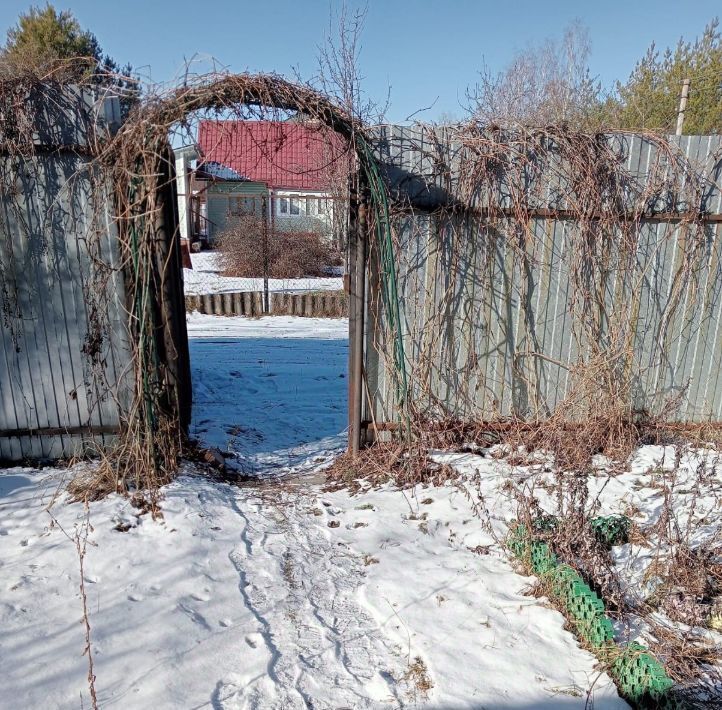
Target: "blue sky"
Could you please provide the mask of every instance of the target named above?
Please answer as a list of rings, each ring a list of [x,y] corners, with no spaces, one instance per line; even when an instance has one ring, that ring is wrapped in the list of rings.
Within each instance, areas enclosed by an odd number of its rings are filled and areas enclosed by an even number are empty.
[[[392,98],[387,118],[396,122],[433,103],[433,108],[417,116],[421,119],[436,119],[442,112],[461,116],[465,89],[473,83],[484,60],[491,69],[501,69],[517,50],[546,37],[558,37],[566,24],[577,18],[589,28],[592,42],[591,70],[606,84],[626,77],[652,40],[662,47],[675,44],[681,35],[692,40],[722,8],[718,0],[659,1],[637,0],[514,2],[455,0],[370,0],[362,43],[361,67],[367,94],[383,102],[390,85]],[[156,81],[170,81],[194,55],[199,55],[198,70],[209,69],[211,56],[233,71],[273,71],[289,75],[296,66],[304,78],[314,74],[317,50],[328,27],[329,0],[206,0],[56,0],[56,9],[71,9],[84,26],[94,31],[104,49],[122,63],[129,61],[145,75]],[[0,30],[6,30],[31,3],[12,0],[0,0]]]

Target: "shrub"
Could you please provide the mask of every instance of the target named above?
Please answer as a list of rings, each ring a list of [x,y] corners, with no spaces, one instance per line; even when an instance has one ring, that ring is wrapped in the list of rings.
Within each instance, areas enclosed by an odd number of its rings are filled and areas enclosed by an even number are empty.
[[[256,217],[241,217],[238,222],[221,233],[216,241],[221,255],[221,263],[223,274],[227,276],[257,278],[264,276],[266,261],[268,265],[267,274],[270,278],[287,279],[326,276],[328,266],[340,263],[340,255],[331,245],[324,243],[322,236],[313,232],[272,230],[267,228],[262,218]],[[268,247],[264,251],[264,240]]]

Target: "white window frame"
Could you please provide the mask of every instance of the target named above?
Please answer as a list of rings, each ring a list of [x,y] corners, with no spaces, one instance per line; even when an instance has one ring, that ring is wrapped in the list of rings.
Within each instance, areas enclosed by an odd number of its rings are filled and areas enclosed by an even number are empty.
[[[307,217],[311,217],[324,219],[329,217],[331,208],[330,199],[326,195],[315,193],[294,193],[288,192],[284,194],[276,193],[274,197],[275,201],[275,215],[280,218],[284,219],[301,219]]]

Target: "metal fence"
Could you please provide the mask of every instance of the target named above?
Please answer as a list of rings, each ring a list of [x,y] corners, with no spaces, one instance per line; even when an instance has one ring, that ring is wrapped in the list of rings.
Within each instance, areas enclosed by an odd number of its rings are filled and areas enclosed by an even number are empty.
[[[95,106],[89,92],[66,92],[60,97],[38,96],[36,154],[22,158],[8,155],[0,157],[0,179],[4,187],[0,199],[0,297],[3,319],[0,342],[0,459],[70,456],[89,438],[105,442],[119,430],[121,409],[129,403],[130,393],[122,384],[122,371],[128,366],[129,352],[124,304],[125,292],[122,275],[116,268],[119,261],[117,233],[109,214],[99,206],[110,203],[110,193],[98,194],[96,180],[91,179],[86,155],[91,133],[99,125],[105,131],[108,105]],[[93,283],[102,278],[108,297],[102,305],[94,301]],[[97,228],[101,237],[90,246],[91,235]],[[110,267],[101,274],[95,265],[100,261]],[[92,317],[102,309],[102,324]]]
[[[22,88],[22,95],[0,95],[0,460],[53,459],[98,452],[117,439],[135,407],[138,367],[132,351],[129,286],[132,281],[130,261],[123,258],[115,210],[114,189],[107,168],[95,159],[97,147],[106,145],[119,121],[118,99],[101,99],[91,90],[50,84]],[[143,371],[143,376],[163,383],[157,388],[164,395],[173,387],[171,408],[184,427],[189,419],[190,389],[179,249],[174,248],[177,220],[170,161],[164,160],[157,168],[166,178],[156,202],[159,208],[155,234],[153,272],[155,290],[147,296],[148,309],[153,311],[160,340],[153,372]]]
[[[477,218],[437,209],[457,190],[461,148],[443,130],[381,126],[375,136],[375,149],[392,190],[407,210],[394,216],[401,330],[410,385],[407,398],[430,415],[471,419],[510,416],[544,416],[565,401],[571,385],[571,370],[588,345],[577,338],[566,235],[574,226],[555,196],[562,193],[550,178],[540,190],[531,179],[527,198],[537,211],[529,223],[524,255],[504,238],[491,238]],[[85,156],[86,132],[110,121],[87,94],[51,101],[37,111],[36,151],[27,155],[0,155],[0,300],[2,323],[0,353],[0,459],[70,456],[88,443],[114,437],[132,398],[126,294],[110,191],[102,189]],[[699,205],[680,204],[676,191],[659,196],[672,216],[650,215],[639,222],[632,281],[613,268],[604,276],[603,311],[627,313],[635,362],[630,364],[634,407],[653,413],[662,411],[671,398],[679,401],[671,417],[686,421],[722,420],[722,246],[720,242],[722,137],[677,138],[682,154],[702,167],[709,178]],[[367,301],[364,418],[380,423],[398,420],[396,382],[389,364],[384,313],[378,295],[378,270],[371,269]],[[213,252],[194,254],[194,269],[184,271],[186,294],[254,292],[266,295],[341,289],[341,276],[273,280],[268,273],[243,283],[228,281]],[[661,159],[654,143],[640,137],[619,137],[619,156],[642,184]],[[677,277],[688,254],[689,236],[677,215],[690,210],[706,213],[695,273],[678,288]],[[494,204],[502,210],[510,207],[511,196],[502,183]],[[173,320],[182,319],[182,301],[166,295]],[[169,351],[184,351],[182,334],[169,335]],[[177,290],[179,275],[168,276]]]
[[[510,232],[498,239],[484,229],[484,221],[437,210],[456,190],[462,149],[445,130],[391,126],[377,129],[376,150],[394,192],[413,207],[394,219],[400,307],[409,391],[416,410],[431,416],[476,420],[511,416],[542,417],[554,411],[570,393],[573,369],[590,345],[578,339],[571,283],[568,231],[574,227],[562,204],[555,202],[554,179],[547,174],[544,189],[530,183],[527,199],[538,209],[530,222],[525,254],[520,255],[507,238],[513,227],[513,218],[506,223]],[[629,369],[634,408],[658,415],[675,399],[677,405],[664,416],[683,421],[722,421],[722,268],[720,175],[722,171],[722,136],[673,138],[685,157],[699,166],[709,177],[699,205],[676,204],[676,196],[659,195],[672,204],[665,209],[679,213],[698,209],[708,214],[697,243],[701,249],[693,275],[677,289],[680,270],[689,253],[689,237],[682,219],[668,214],[642,218],[635,233],[636,252],[629,276],[610,268],[603,289],[604,312],[626,314],[634,357]],[[398,421],[397,382],[390,360],[384,312],[372,280],[370,288],[365,366],[369,390],[364,411],[364,418],[377,424]],[[617,149],[631,176],[643,184],[662,158],[654,143],[643,137],[617,137]],[[500,210],[512,206],[503,181],[493,200]]]

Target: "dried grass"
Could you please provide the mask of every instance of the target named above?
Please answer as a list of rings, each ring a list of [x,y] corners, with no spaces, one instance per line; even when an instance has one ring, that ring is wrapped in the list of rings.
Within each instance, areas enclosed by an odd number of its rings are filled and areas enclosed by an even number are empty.
[[[457,474],[450,466],[433,462],[429,456],[427,448],[423,446],[415,446],[409,447],[402,442],[383,443],[364,449],[355,457],[349,453],[341,454],[325,472],[329,483],[334,487],[347,487],[354,492],[368,486],[377,487],[390,483],[401,488],[407,488],[418,484],[441,485],[446,481],[457,478]]]

